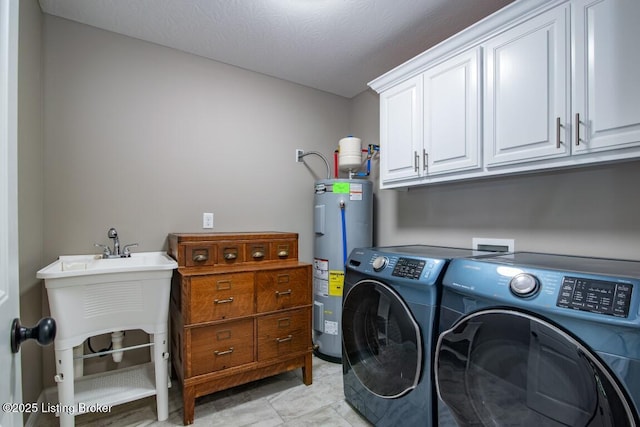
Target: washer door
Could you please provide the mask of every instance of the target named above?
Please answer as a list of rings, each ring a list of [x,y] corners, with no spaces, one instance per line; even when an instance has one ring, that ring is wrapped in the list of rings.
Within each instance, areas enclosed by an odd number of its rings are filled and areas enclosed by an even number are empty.
[[[469,314],[457,322],[452,329],[444,332],[439,337],[436,350],[436,379],[439,398],[447,405],[460,425],[486,426],[515,425],[547,426],[633,426],[638,421],[624,391],[597,356],[577,340],[554,325],[531,314],[505,309],[488,309]]]
[[[378,396],[385,398],[395,398],[403,395],[416,387],[419,381],[422,362],[422,340],[419,327],[404,301],[391,287],[374,280],[364,280],[355,284],[344,296],[342,318],[343,355],[356,376],[366,389]]]

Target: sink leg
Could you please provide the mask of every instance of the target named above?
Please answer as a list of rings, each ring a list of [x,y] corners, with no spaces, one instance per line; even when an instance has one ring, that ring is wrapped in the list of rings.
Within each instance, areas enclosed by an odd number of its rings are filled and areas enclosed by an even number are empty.
[[[73,348],[67,349],[55,350],[56,364],[56,377],[58,393],[58,399],[60,406],[60,411],[59,418],[61,427],[73,427],[75,424],[74,414],[75,410],[74,399],[74,373]]]
[[[168,418],[168,375],[167,362],[164,358],[164,355],[167,354],[167,332],[155,334],[153,336],[154,347],[153,356],[155,371],[156,399],[157,406],[158,420],[163,421]]]

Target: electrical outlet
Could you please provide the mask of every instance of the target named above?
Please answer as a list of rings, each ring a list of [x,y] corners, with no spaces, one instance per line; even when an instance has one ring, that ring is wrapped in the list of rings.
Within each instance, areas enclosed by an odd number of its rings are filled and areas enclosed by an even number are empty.
[[[304,154],[304,150],[300,149],[296,149],[295,152],[295,161],[298,162],[302,162],[302,157]]]
[[[202,228],[205,229],[210,229],[214,228],[214,214],[212,213],[203,213],[203,221]]]

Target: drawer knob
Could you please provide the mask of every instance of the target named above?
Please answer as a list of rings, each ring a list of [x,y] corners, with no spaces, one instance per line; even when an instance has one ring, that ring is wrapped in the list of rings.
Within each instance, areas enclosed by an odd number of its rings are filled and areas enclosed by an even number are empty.
[[[287,337],[283,338],[276,338],[276,342],[278,343],[282,343],[293,340],[292,339],[292,335],[288,335]]]
[[[259,259],[264,257],[265,255],[263,251],[255,251],[252,253],[252,257],[255,259]]]
[[[233,297],[229,297],[228,299],[215,299],[214,302],[216,304],[220,304],[231,303],[235,300],[234,299]]]
[[[286,291],[275,291],[276,297],[285,296],[291,295],[292,291],[293,290],[289,289]]]
[[[289,255],[289,251],[287,250],[282,250],[278,252],[278,257],[287,257]]]
[[[224,351],[214,351],[214,355],[219,356],[227,355],[233,353],[235,348],[231,347],[228,350]]]
[[[207,261],[208,257],[207,255],[201,254],[197,254],[192,257],[194,262],[202,262]]]
[[[229,252],[224,254],[224,258],[227,260],[233,260],[237,258],[237,254],[235,253]]]

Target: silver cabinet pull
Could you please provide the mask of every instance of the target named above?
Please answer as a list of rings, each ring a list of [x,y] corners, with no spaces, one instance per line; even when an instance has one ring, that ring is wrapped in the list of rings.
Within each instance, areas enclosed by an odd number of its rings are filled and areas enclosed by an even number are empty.
[[[276,297],[282,296],[291,295],[292,291],[293,290],[289,289],[286,291],[275,291]]]
[[[428,158],[428,154],[426,151],[426,149],[423,149],[423,171],[426,171],[427,169]]]
[[[260,251],[255,251],[252,253],[252,257],[255,259],[263,258],[265,256],[264,252]]]
[[[292,340],[292,335],[288,335],[287,337],[283,338],[276,338],[276,342],[279,343],[287,342]]]
[[[419,171],[419,159],[418,152],[416,151],[414,151],[414,171],[417,172]]]
[[[233,353],[235,348],[231,347],[228,350],[224,351],[214,351],[214,355],[217,356],[221,356]]]
[[[562,126],[560,117],[557,117],[556,122],[556,148],[559,149],[560,149],[561,145],[561,128]]]
[[[580,140],[580,129],[579,131],[580,123],[580,117],[579,113],[576,113],[575,118],[575,145],[578,146],[579,146]]]
[[[288,250],[282,250],[278,252],[278,257],[287,257],[289,254]]]
[[[233,297],[229,297],[228,299],[215,299],[214,302],[216,304],[220,304],[231,303],[235,300],[234,299]]]
[[[237,258],[237,254],[235,253],[229,252],[224,254],[224,258],[227,260],[233,260]]]

